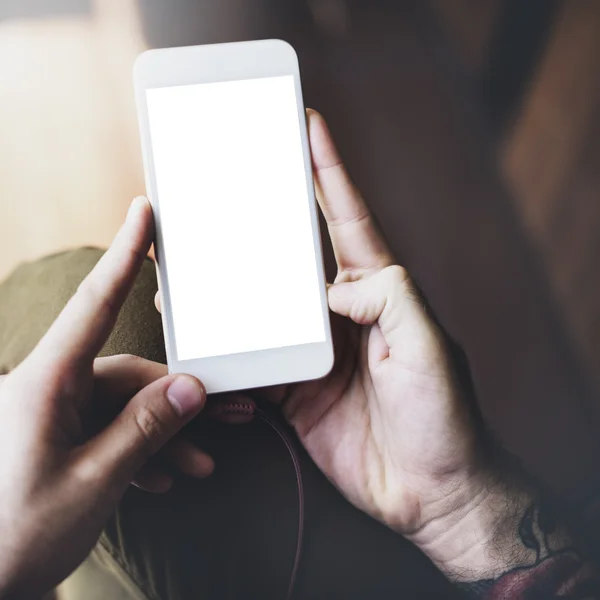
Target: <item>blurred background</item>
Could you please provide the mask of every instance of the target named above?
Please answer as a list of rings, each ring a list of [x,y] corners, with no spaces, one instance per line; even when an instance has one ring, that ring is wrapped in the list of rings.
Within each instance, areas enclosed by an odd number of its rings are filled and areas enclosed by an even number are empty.
[[[0,0],[0,279],[20,262],[81,244],[107,246],[120,223],[133,196],[144,192],[131,80],[131,66],[136,54],[145,48],[274,37],[288,39],[299,51],[307,105],[320,110],[328,120],[350,170],[372,207],[398,257],[420,283],[440,321],[468,352],[483,413],[505,445],[519,456],[528,468],[564,497],[586,496],[599,479],[600,421],[600,159],[600,0],[123,0]]]

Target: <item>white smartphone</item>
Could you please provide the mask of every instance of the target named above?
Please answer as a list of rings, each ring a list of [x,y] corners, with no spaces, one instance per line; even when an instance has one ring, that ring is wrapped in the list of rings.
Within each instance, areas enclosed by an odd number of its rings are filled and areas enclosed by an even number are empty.
[[[330,372],[334,358],[310,152],[297,55],[288,43],[278,40],[260,41],[153,50],[141,54],[136,63],[134,75],[148,196],[155,216],[157,265],[169,372],[185,372],[200,378],[210,393],[321,378]]]

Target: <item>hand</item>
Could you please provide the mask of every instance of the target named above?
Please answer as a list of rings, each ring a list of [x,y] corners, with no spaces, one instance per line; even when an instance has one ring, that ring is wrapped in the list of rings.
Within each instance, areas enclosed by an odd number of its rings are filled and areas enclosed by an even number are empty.
[[[549,597],[600,589],[594,570],[575,550],[567,531],[550,519],[516,469],[503,465],[482,432],[451,360],[445,337],[428,313],[406,271],[397,263],[376,227],[367,206],[348,177],[321,115],[309,110],[309,128],[318,200],[328,225],[338,267],[337,277],[328,290],[329,307],[339,318],[333,320],[336,362],[332,373],[325,379],[261,391],[262,397],[281,402],[284,413],[317,465],[353,504],[417,544],[450,579],[461,583],[464,590],[476,598]]]
[[[329,289],[329,308],[342,318],[333,321],[336,359],[333,371],[326,379],[258,391],[257,395],[282,404],[283,412],[317,465],[355,506],[406,536],[416,538],[479,499],[484,489],[486,466],[479,459],[479,442],[475,427],[451,363],[443,335],[427,313],[406,271],[396,261],[377,229],[365,203],[347,175],[322,117],[314,111],[307,111],[318,201],[328,224],[338,266],[338,275]]]
[[[82,561],[94,545],[104,525],[132,480],[158,491],[170,486],[170,476],[143,467],[204,405],[206,395],[201,383],[193,377],[167,375],[163,366],[127,356],[94,360],[114,325],[117,315],[150,246],[153,228],[150,206],[142,199],[133,203],[127,220],[113,244],[81,286],[38,346],[20,366],[0,381],[0,498],[0,597],[31,598],[55,586]],[[212,470],[212,459],[178,441],[165,451],[185,470],[194,475],[205,475]],[[117,417],[104,428],[98,428],[98,414]]]
[[[354,505],[404,535],[414,536],[432,523],[468,502],[477,491],[482,466],[478,459],[478,440],[473,422],[451,364],[443,335],[427,313],[406,271],[399,266],[376,227],[368,208],[345,171],[323,118],[317,112],[309,111],[309,128],[318,200],[327,222],[337,261],[338,274],[328,293],[330,309],[343,318],[335,324],[336,363],[332,372],[326,379],[291,386],[278,392],[283,401],[284,413],[317,464]]]
[[[336,350],[336,363],[330,375],[321,380],[254,391],[255,396],[282,404],[283,412],[317,465],[354,505],[414,542],[472,598],[554,597],[600,589],[594,570],[576,551],[566,531],[547,517],[526,484],[519,480],[515,470],[501,467],[485,442],[451,360],[445,337],[430,316],[405,270],[398,265],[372,220],[369,210],[344,169],[322,116],[309,110],[309,127],[318,199],[327,222],[339,271],[328,292]]]

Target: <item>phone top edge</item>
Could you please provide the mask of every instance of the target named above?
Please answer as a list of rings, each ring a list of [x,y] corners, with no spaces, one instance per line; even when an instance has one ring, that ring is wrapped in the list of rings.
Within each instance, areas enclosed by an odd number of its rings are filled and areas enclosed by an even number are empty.
[[[133,68],[134,85],[138,93],[152,88],[274,76],[300,73],[298,54],[289,42],[277,38],[243,42],[233,42],[146,50],[136,57]]]
[[[180,46],[174,46],[162,48],[153,48],[145,50],[137,55],[133,65],[133,71],[135,75],[146,65],[143,63],[151,62],[162,57],[187,53],[191,51],[201,51],[206,50],[207,52],[219,49],[241,49],[242,47],[277,46],[292,54],[294,59],[298,62],[298,55],[296,50],[291,43],[280,38],[264,38],[266,39],[229,42]]]

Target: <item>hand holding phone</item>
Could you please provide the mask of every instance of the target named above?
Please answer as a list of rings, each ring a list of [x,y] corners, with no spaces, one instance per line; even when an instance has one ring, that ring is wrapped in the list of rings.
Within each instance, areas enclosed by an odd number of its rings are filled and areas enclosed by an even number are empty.
[[[322,117],[313,111],[308,119],[319,202],[327,222],[338,265],[338,275],[328,290],[329,308],[342,318],[335,321],[336,360],[332,372],[323,379],[254,390],[253,395],[281,403],[283,412],[315,462],[354,505],[414,542],[450,578],[478,589],[482,579],[501,595],[517,581],[529,588],[548,586],[549,577],[564,587],[576,579],[588,590],[593,572],[572,551],[571,541],[560,531],[553,534],[553,544],[566,544],[566,550],[540,562],[523,543],[522,525],[537,505],[529,490],[517,484],[513,473],[497,463],[474,415],[468,377],[459,377],[445,337],[425,308],[423,300],[403,268],[397,264],[375,224],[368,207],[346,173]],[[563,558],[573,567],[568,582],[555,574]],[[275,161],[281,176],[289,162],[281,166]]]
[[[326,302],[321,317],[316,306],[325,299],[321,257],[312,192],[313,185],[297,71],[287,72],[297,61],[288,46],[278,41],[218,47],[232,60],[214,60],[213,50],[172,50],[146,56],[153,60],[139,65],[146,77],[189,79],[190,86],[153,88],[143,86],[142,123],[151,191],[159,225],[157,234],[163,309],[171,368],[189,370],[211,384],[210,392],[239,387],[259,387],[314,378],[329,371],[332,355]],[[489,482],[491,466],[480,460],[480,441],[440,330],[427,313],[405,270],[397,263],[378,230],[366,204],[348,177],[322,117],[313,111],[309,123],[316,186],[335,252],[339,272],[328,292],[328,307],[343,318],[336,328],[337,357],[332,372],[323,379],[261,389],[253,393],[284,404],[282,410],[316,463],[356,506],[405,535],[427,532],[448,516],[459,513]],[[276,316],[277,332],[270,329],[269,312],[261,312],[252,302],[264,289],[270,292],[261,296]],[[260,77],[248,80],[238,50],[253,56],[252,69],[260,67]],[[264,66],[279,54],[288,57],[265,77]],[[201,72],[210,80],[225,76],[227,83],[194,84]],[[299,345],[275,348],[276,335]],[[240,273],[238,259],[222,260],[232,248],[245,267]],[[231,313],[241,315],[233,331],[229,327]],[[220,354],[234,347],[240,354],[213,356],[217,347]],[[203,285],[207,296],[214,294],[210,305],[202,302]],[[229,297],[215,302],[222,285]],[[294,218],[287,218],[278,203],[288,207]],[[219,175],[215,180],[207,172],[207,163]],[[251,305],[260,319],[243,310]],[[184,266],[185,274],[177,281],[177,270]],[[276,214],[272,229],[263,227]],[[450,485],[456,492],[442,498]],[[253,289],[253,270],[260,285]],[[221,300],[228,311],[218,312]],[[251,205],[244,203],[251,189]],[[201,118],[196,113],[211,106]],[[211,243],[202,247],[202,235]],[[206,177],[214,183],[205,188]]]
[[[318,380],[251,390],[247,393],[254,398],[282,405],[283,413],[317,465],[356,507],[408,537],[432,555],[436,551],[419,540],[427,537],[431,522],[441,530],[490,483],[492,468],[481,449],[481,434],[473,421],[462,380],[458,378],[444,335],[429,315],[407,272],[397,264],[361,195],[348,176],[322,115],[308,110],[308,122],[318,200],[328,226],[339,271],[327,293],[330,310],[340,316],[331,322],[337,351],[334,367],[328,377]],[[490,497],[503,497],[490,486]],[[468,533],[479,536],[480,530],[475,527]],[[451,483],[452,493],[446,494]]]
[[[332,372],[323,379],[249,392],[258,398],[282,404],[283,413],[316,464],[353,505],[414,542],[453,579],[457,572],[448,572],[448,561],[454,561],[465,572],[488,576],[505,565],[479,544],[487,539],[511,549],[515,541],[496,534],[497,517],[512,518],[505,508],[529,500],[526,494],[507,490],[506,483],[511,474],[502,472],[491,460],[469,402],[468,379],[459,376],[445,336],[429,313],[421,296],[405,269],[399,266],[377,226],[370,209],[348,175],[322,115],[309,110],[308,121],[318,201],[326,221],[338,268],[337,276],[328,289],[329,308],[338,315],[331,320],[337,354]],[[459,552],[471,543],[477,558]]]

